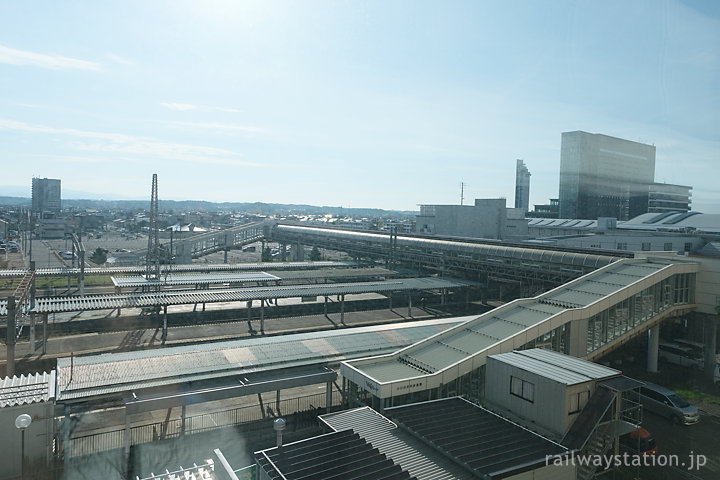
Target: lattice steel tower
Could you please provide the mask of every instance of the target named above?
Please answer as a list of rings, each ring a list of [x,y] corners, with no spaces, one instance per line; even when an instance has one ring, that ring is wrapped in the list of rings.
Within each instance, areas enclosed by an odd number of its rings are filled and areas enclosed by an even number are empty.
[[[160,279],[160,258],[158,230],[158,199],[157,174],[153,174],[152,181],[152,187],[149,226],[148,239],[148,246],[146,258],[146,279]]]

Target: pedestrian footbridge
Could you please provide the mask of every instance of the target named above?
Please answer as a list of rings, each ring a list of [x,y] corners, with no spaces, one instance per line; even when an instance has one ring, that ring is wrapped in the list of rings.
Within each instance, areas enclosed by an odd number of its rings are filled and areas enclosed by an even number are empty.
[[[487,356],[519,349],[541,347],[592,360],[641,333],[658,325],[662,319],[695,309],[695,275],[700,269],[697,263],[656,259],[625,259],[606,266],[536,297],[516,300],[392,354],[344,362],[341,366],[341,375],[349,381],[350,395],[359,401],[370,403],[377,409],[419,400],[461,394],[474,398],[483,398],[484,367]]]

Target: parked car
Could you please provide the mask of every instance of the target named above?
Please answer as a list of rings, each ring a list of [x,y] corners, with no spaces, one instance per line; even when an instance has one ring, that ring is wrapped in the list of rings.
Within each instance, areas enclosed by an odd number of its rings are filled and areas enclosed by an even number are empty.
[[[664,342],[660,342],[659,347],[659,360],[686,367],[696,368],[702,370],[704,363],[702,353],[698,354],[695,349],[675,343]]]
[[[61,259],[62,258],[66,260],[71,260],[75,257],[74,256],[73,252],[69,251],[62,251],[64,252],[60,252]]]
[[[642,453],[644,455],[656,455],[658,448],[655,440],[652,436],[645,428],[639,427],[637,429],[619,437],[619,443],[621,451],[636,454]]]
[[[685,399],[675,392],[665,387],[647,382],[645,386],[640,388],[640,400],[644,409],[664,417],[668,418],[674,422],[680,424],[690,425],[698,422],[700,418],[697,408],[689,404]]]

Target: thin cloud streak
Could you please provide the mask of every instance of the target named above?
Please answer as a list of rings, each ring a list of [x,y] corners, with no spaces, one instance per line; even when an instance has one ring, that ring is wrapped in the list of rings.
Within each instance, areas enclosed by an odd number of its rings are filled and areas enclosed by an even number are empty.
[[[128,154],[156,160],[177,160],[195,163],[214,164],[249,167],[262,167],[262,164],[243,161],[237,158],[241,155],[230,150],[213,147],[193,145],[160,141],[150,138],[114,133],[108,133],[80,130],[69,128],[59,128],[43,125],[35,125],[13,120],[0,118],[0,130],[8,130],[32,133],[39,133],[77,137],[95,140],[95,142],[73,141],[69,143],[71,147],[80,151]]]
[[[56,70],[67,69],[75,69],[93,71],[100,71],[102,68],[100,63],[56,55],[49,55],[22,50],[15,49],[0,45],[0,63],[2,63],[19,66],[31,66]]]
[[[119,55],[111,53],[109,53],[105,55],[107,59],[117,64],[128,66],[135,66],[135,62]]]
[[[170,125],[198,129],[214,130],[223,133],[252,133],[256,134],[263,133],[267,133],[266,129],[259,127],[250,126],[235,124],[231,124],[211,122],[210,123],[204,122],[182,122],[178,121],[176,122],[171,122]]]
[[[227,107],[213,106],[206,106],[186,103],[166,102],[159,102],[160,105],[164,107],[172,110],[181,111],[191,111],[195,110],[202,111],[216,111],[232,113],[241,113],[241,110],[236,109]]]

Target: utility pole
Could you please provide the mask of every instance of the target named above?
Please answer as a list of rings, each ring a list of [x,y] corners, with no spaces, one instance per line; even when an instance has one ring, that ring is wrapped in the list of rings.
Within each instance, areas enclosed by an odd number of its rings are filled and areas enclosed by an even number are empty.
[[[461,187],[461,202],[460,204],[461,206],[464,205],[464,189],[465,183],[461,181],[460,185]]]
[[[151,198],[147,253],[146,260],[146,279],[160,279],[159,254],[158,221],[158,195],[157,174],[153,174],[152,179],[152,185]]]

